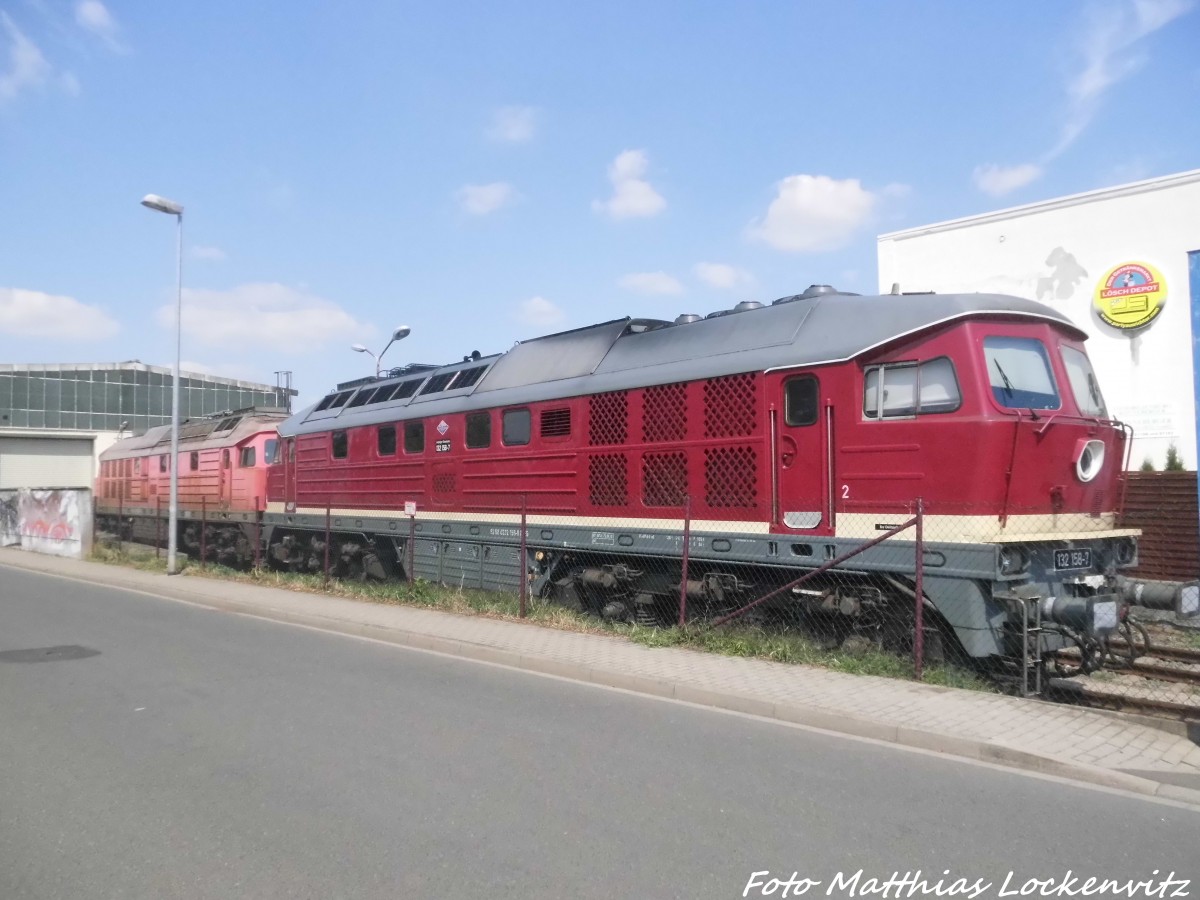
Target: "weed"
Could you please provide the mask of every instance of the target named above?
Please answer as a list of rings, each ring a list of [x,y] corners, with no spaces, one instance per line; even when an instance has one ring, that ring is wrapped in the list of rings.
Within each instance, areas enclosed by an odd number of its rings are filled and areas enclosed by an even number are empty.
[[[810,639],[797,633],[754,626],[725,626],[718,628],[698,624],[663,628],[609,621],[535,598],[528,605],[527,621],[541,626],[584,633],[618,635],[648,647],[679,647],[710,653],[822,667],[850,674],[906,679],[913,677],[911,660],[874,647],[855,652],[826,650]],[[184,566],[184,574],[376,603],[418,607],[465,615],[519,621],[519,599],[515,594],[468,589],[461,584],[449,588],[428,583],[327,580],[322,575],[279,572],[266,569],[239,571],[215,565],[192,565]],[[971,690],[991,691],[994,687],[970,671],[948,666],[927,666],[924,673],[925,683]],[[98,546],[91,556],[94,561],[133,567],[149,571],[165,571],[165,561],[139,553]]]

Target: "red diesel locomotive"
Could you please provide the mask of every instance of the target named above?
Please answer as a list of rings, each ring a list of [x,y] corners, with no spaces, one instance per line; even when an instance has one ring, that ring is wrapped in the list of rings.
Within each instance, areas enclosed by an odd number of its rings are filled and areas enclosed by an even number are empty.
[[[200,558],[203,548],[205,559],[232,566],[247,565],[255,559],[262,512],[266,504],[268,463],[275,456],[276,426],[290,415],[285,409],[252,408],[186,421],[180,425],[178,474],[179,547],[193,558]],[[97,527],[128,539],[157,544],[166,542],[169,497],[171,430],[168,424],[118,442],[101,454],[99,475],[95,489]]]
[[[920,497],[925,511],[925,607],[972,658],[1020,656],[1031,619],[1064,636],[1114,628],[1127,588],[1118,572],[1136,563],[1137,532],[1116,528],[1128,434],[1109,416],[1083,345],[1086,336],[1064,314],[1033,301],[996,294],[854,296],[816,285],[800,295],[672,321],[624,318],[519,343],[508,352],[437,367],[415,365],[342,385],[314,405],[279,424],[279,457],[269,476],[264,538],[271,563],[295,570],[319,570],[328,551],[342,575],[427,579],[489,589],[514,589],[524,578],[538,594],[634,618],[679,596],[685,503],[690,521],[689,607],[701,615],[739,607],[766,589],[842,555],[900,521]],[[852,573],[818,579],[772,604],[847,611],[912,609],[914,565],[870,550],[854,560]],[[519,510],[528,513],[525,555],[520,556]],[[1178,599],[1187,612],[1200,598],[1192,589]],[[325,549],[326,515],[331,517],[332,547]]]

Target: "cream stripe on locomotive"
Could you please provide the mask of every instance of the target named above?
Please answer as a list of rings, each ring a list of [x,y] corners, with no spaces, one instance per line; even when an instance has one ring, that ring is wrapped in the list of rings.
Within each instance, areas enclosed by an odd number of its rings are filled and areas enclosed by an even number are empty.
[[[968,543],[1022,543],[1048,540],[1077,540],[1101,537],[1138,537],[1140,529],[1115,529],[1113,513],[1096,517],[1044,515],[1010,515],[1002,528],[995,515],[928,515],[923,518],[924,537],[927,542]],[[591,527],[617,531],[633,529],[683,531],[684,520],[668,518],[625,518],[529,515],[526,522],[531,526]],[[836,538],[870,540],[908,520],[908,515],[838,513]],[[520,524],[520,515],[511,513],[459,513],[418,510],[414,517],[419,521],[445,521]],[[770,524],[764,521],[693,520],[690,526],[693,531],[761,535],[771,534]],[[407,519],[398,511],[355,508],[333,508],[328,511],[334,517]],[[301,507],[287,514],[283,503],[269,502],[266,510],[268,514],[325,517],[325,507]],[[906,532],[902,539],[911,539],[911,532]]]

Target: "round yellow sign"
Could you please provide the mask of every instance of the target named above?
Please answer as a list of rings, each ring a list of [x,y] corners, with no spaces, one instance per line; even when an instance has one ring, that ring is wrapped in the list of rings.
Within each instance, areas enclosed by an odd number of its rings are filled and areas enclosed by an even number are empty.
[[[1162,311],[1166,301],[1166,284],[1160,272],[1148,263],[1129,262],[1111,268],[1098,284],[1094,294],[1093,305],[1100,319],[1110,327],[1126,332],[1141,329],[1152,323]]]

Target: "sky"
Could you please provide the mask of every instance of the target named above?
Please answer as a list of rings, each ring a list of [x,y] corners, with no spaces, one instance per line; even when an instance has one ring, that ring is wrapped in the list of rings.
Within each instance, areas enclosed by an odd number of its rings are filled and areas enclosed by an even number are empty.
[[[381,351],[397,325],[412,331],[383,356],[384,367],[501,352],[521,340],[624,316],[666,319],[790,295],[818,282],[861,293],[877,292],[876,241],[878,234],[1200,168],[1200,0],[1012,0],[996,3],[920,0],[561,2],[276,2],[135,3],[118,0],[0,0],[0,362],[174,362],[177,219],[139,205],[148,192],[183,205],[183,369],[269,383],[289,370],[303,406],[338,383],[374,372],[375,362],[353,344]]]

